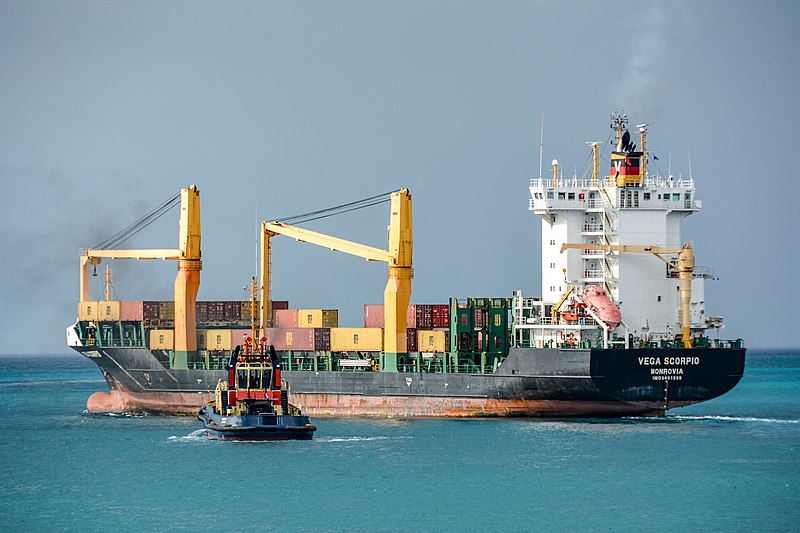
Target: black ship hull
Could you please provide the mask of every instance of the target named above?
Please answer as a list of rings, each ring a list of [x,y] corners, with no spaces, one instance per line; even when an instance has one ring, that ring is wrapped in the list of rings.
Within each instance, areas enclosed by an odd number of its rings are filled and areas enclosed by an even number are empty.
[[[495,372],[485,374],[322,371],[283,371],[293,402],[307,414],[316,417],[608,417],[661,415],[668,410],[713,399],[732,389],[744,374],[745,348],[540,349],[536,348],[512,348],[508,357]],[[227,378],[223,370],[175,370],[165,365],[167,353],[140,347],[75,347],[77,351],[90,358],[101,368],[111,391],[94,393],[87,402],[89,412],[149,412],[193,414],[210,399],[218,381]]]

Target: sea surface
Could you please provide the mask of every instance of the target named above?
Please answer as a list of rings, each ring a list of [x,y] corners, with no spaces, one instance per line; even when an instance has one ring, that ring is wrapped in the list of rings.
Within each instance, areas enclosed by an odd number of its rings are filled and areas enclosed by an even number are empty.
[[[98,368],[78,355],[0,358],[0,531],[718,531],[800,531],[800,351],[749,351],[745,378],[732,392],[710,402],[674,411],[661,419],[502,420],[381,420],[315,419],[318,430],[314,441],[243,443],[208,440],[193,417],[89,415],[84,402],[93,391],[106,390]]]

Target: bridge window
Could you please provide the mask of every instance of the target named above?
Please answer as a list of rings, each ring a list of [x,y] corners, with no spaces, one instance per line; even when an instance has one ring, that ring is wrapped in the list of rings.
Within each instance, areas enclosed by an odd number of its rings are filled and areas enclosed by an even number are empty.
[[[575,200],[575,193],[568,193],[568,200]]]

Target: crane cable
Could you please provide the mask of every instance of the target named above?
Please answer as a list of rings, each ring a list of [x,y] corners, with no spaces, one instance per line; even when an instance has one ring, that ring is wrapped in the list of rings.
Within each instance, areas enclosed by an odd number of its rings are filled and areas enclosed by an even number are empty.
[[[342,214],[356,210],[365,208],[389,202],[391,201],[391,194],[398,191],[391,191],[382,194],[328,208],[297,215],[279,218],[274,221],[277,222],[298,224]]]
[[[110,237],[94,246],[93,249],[115,249],[147,227],[168,212],[180,204],[180,191],[131,224]]]

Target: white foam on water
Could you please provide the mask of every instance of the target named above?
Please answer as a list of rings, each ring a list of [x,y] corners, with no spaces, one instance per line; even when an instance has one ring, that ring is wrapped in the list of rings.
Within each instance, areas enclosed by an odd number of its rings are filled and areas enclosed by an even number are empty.
[[[171,441],[176,441],[185,442],[207,440],[207,434],[205,429],[199,429],[194,431],[188,435],[184,436],[171,436],[167,439]]]
[[[364,437],[355,436],[351,437],[331,437],[315,438],[314,441],[325,442],[361,442],[381,440],[390,440],[388,439],[396,440],[406,438],[412,438],[410,437],[390,437],[384,436]]]
[[[749,417],[741,417],[716,415],[692,416],[688,415],[669,415],[664,418],[671,420],[710,420],[714,421],[747,422],[769,423],[786,424],[796,424],[800,423],[800,420],[796,419],[779,419],[771,418]]]

